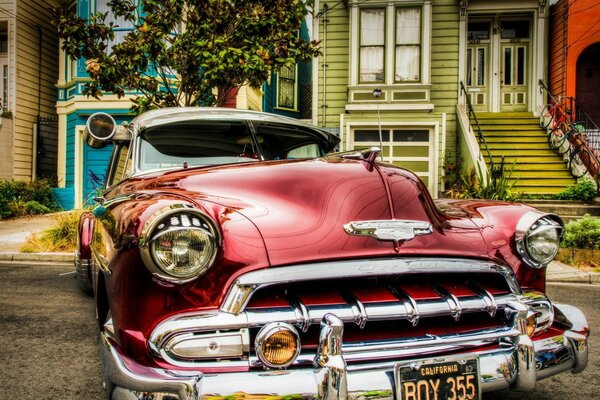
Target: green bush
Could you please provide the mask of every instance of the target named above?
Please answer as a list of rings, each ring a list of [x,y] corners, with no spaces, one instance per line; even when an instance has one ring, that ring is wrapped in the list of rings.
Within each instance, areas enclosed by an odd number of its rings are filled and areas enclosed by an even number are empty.
[[[36,180],[30,183],[19,181],[14,181],[0,180],[0,219],[10,218],[15,217],[34,214],[40,214],[60,210],[60,208],[53,195],[51,186],[47,180]]]
[[[34,234],[30,236],[20,249],[20,251],[26,253],[49,252],[55,252],[59,251],[70,252],[75,251],[77,243],[79,220],[82,210],[76,210],[66,213],[60,213],[53,216],[55,222],[53,226],[46,230],[38,234]]]
[[[562,200],[581,201],[590,202],[596,197],[597,193],[596,184],[595,186],[594,182],[588,179],[583,179],[576,183],[567,187],[561,192],[555,195],[555,199]]]
[[[569,222],[565,227],[563,239],[561,246],[566,248],[585,249],[600,249],[600,219],[586,214],[583,218]]]

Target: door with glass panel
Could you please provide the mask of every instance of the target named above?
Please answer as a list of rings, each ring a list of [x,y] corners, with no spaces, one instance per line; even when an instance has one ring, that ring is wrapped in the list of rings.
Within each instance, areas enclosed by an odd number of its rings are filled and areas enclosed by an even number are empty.
[[[500,107],[501,111],[527,111],[528,107],[528,76],[530,68],[529,58],[530,24],[528,20],[518,19],[512,19],[510,20],[501,20],[500,25],[501,26],[500,33]]]
[[[466,53],[466,80],[465,84],[467,91],[467,95],[471,103],[477,111],[489,111],[490,103],[489,99],[490,93],[490,69],[489,65],[490,43],[491,33],[490,35],[491,20],[476,21],[468,22],[468,41]]]

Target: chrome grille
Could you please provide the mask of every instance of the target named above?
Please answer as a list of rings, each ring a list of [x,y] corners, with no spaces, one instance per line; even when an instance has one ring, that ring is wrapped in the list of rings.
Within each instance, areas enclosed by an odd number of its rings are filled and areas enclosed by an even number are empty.
[[[262,365],[253,352],[254,335],[264,325],[273,321],[285,322],[296,325],[302,333],[302,353],[293,366],[312,365],[316,349],[316,335],[321,321],[326,314],[333,313],[346,324],[343,347],[347,363],[383,362],[422,355],[499,347],[503,338],[519,335],[514,326],[515,305],[532,302],[522,292],[510,268],[475,260],[412,259],[392,260],[388,259],[316,264],[276,268],[252,272],[239,277],[229,290],[220,310],[187,314],[174,317],[158,325],[148,343],[156,354],[172,364],[186,366],[219,367],[223,365],[218,361],[179,359],[167,349],[169,341],[178,335],[244,331],[244,347],[248,350],[240,359],[227,359],[227,367],[258,367]],[[377,334],[389,328],[392,324],[399,324],[392,335]],[[549,309],[549,302],[541,295],[533,299]]]

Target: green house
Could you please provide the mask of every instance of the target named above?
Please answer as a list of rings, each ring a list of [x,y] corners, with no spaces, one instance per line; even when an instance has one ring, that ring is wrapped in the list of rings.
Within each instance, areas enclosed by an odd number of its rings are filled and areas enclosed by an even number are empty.
[[[539,80],[545,81],[547,68],[548,7],[545,0],[493,1],[409,0],[320,0],[315,5],[313,28],[315,38],[321,42],[322,56],[313,65],[313,123],[339,134],[342,139],[341,151],[381,145],[383,160],[411,169],[422,179],[435,197],[441,195],[444,185],[445,162],[454,164],[459,157],[465,170],[479,164],[484,172],[492,159],[498,164],[504,156],[507,163],[520,160],[515,172],[524,191],[553,192],[574,180],[565,170],[564,163],[556,163],[560,175],[549,183],[527,178],[533,168],[548,169],[541,155],[530,163],[522,159],[523,154],[548,151],[545,134],[539,127],[538,116],[546,97],[538,85]],[[467,99],[479,115],[491,149],[489,154],[474,132],[467,111]],[[526,144],[520,143],[521,129],[534,132]]]

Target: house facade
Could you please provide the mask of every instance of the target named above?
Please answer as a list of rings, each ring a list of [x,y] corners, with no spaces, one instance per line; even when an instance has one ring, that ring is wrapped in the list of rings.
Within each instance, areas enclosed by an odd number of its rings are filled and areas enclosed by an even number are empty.
[[[436,197],[443,187],[444,165],[456,162],[457,157],[470,164],[482,162],[479,145],[470,127],[465,109],[467,98],[480,113],[536,113],[544,102],[536,82],[546,76],[548,10],[545,1],[507,1],[353,0],[346,2],[320,0],[315,6],[314,30],[321,43],[323,55],[313,65],[313,123],[339,134],[342,139],[342,151],[373,146],[382,147],[382,160],[414,170]]]
[[[574,97],[578,104],[592,119],[600,127],[600,100],[597,93],[600,88],[600,27],[593,22],[600,20],[600,0],[560,0],[551,6],[550,31],[550,44],[549,87],[551,92],[556,96],[563,96]]]
[[[29,181],[38,177],[54,180],[56,176],[57,142],[55,101],[56,96],[54,87],[58,73],[58,55],[56,51],[58,44],[56,29],[50,24],[50,13],[48,9],[53,2],[38,0],[8,1],[0,0],[0,139],[4,145],[0,147],[0,179]]]

